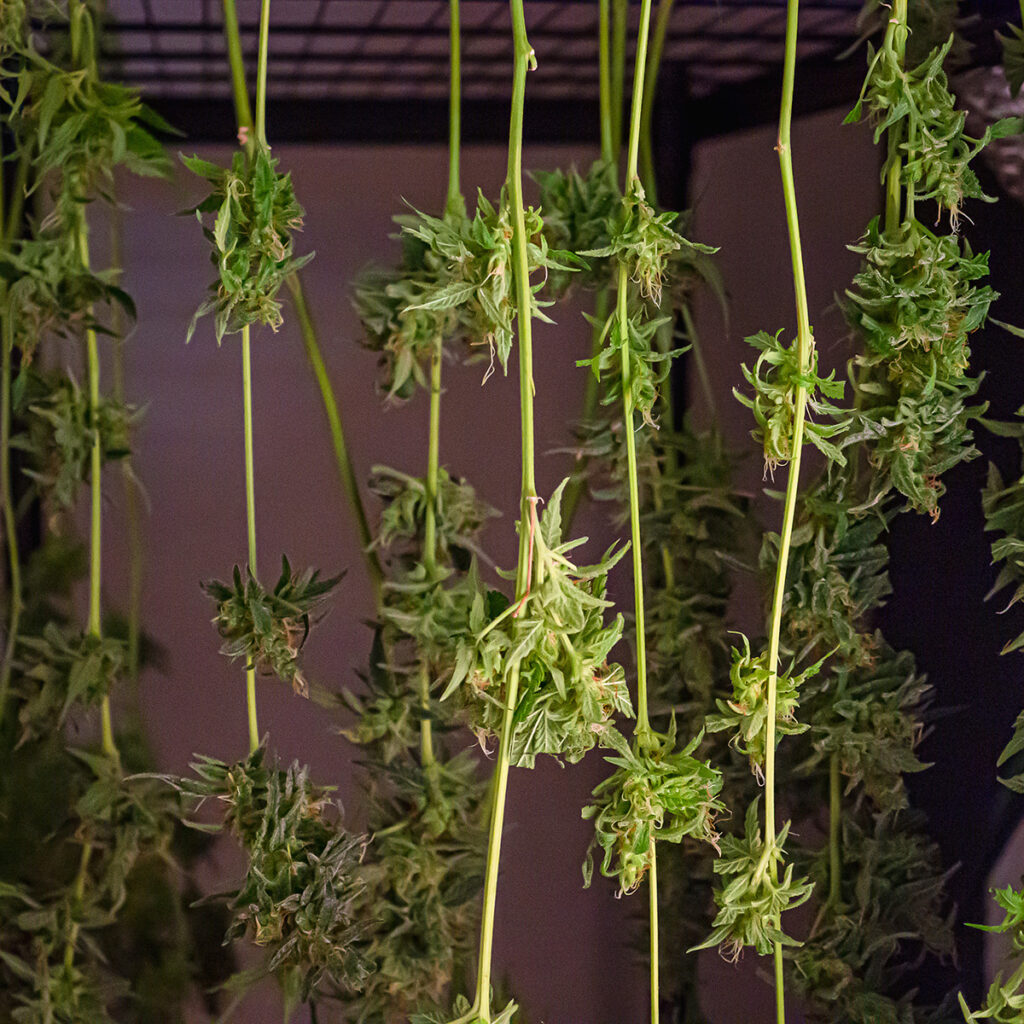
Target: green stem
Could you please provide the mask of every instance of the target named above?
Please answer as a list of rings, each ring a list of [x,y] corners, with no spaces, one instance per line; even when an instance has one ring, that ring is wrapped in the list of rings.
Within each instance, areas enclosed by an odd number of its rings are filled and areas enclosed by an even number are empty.
[[[79,866],[73,885],[71,902],[69,906],[69,915],[71,919],[64,953],[64,962],[65,968],[70,969],[74,961],[75,949],[79,932],[79,924],[74,919],[74,915],[79,911],[81,902],[84,896],[87,874],[92,852],[92,843],[86,842],[82,847]]]
[[[3,719],[10,682],[13,658],[19,630],[22,607],[22,593],[21,570],[15,513],[11,487],[10,448],[11,422],[11,402],[13,326],[9,315],[5,314],[3,322],[2,359],[0,386],[0,484],[10,577],[8,630],[0,675],[0,723]]]
[[[248,570],[254,579],[258,577],[256,539],[253,433],[250,334],[250,325],[244,325],[241,341],[242,353],[244,441],[246,511],[248,554]],[[259,747],[260,739],[257,715],[255,665],[246,668],[246,691],[250,753]]]
[[[779,651],[788,564],[798,496],[807,396],[806,388],[800,385],[797,390],[791,448],[792,453],[786,489],[771,614],[768,664],[769,668],[765,772],[765,848],[775,848],[776,725]],[[801,376],[806,376],[810,368],[813,345],[809,316],[792,160],[791,132],[799,7],[799,0],[788,0],[784,68],[777,149],[779,156],[791,256],[797,317],[797,351]],[[785,1014],[781,943],[774,944],[776,989],[776,1015],[778,1024],[784,1024]],[[776,860],[772,860],[772,872],[777,876]]]
[[[331,436],[339,478],[357,525],[361,547],[374,593],[376,608],[381,606],[382,569],[376,551],[372,548],[373,538],[345,438],[337,397],[324,363],[315,328],[299,275],[293,274],[286,279],[298,320],[305,350],[319,388]],[[253,121],[246,86],[238,23],[234,0],[224,0],[224,26],[233,82],[236,118],[239,128],[253,128]]]
[[[129,587],[127,607],[128,676],[133,688],[134,713],[138,714],[138,682],[141,636],[141,613],[144,546],[136,480],[133,474],[131,460],[126,458],[121,465],[129,562]],[[126,402],[124,318],[120,307],[115,304],[111,312],[114,343],[112,366],[112,389],[115,400],[123,406]],[[115,208],[111,225],[111,263],[118,268],[122,267],[121,224],[119,214]]]
[[[368,574],[374,591],[376,607],[380,608],[383,573],[378,556],[373,546],[373,538],[348,449],[336,395],[326,368],[318,342],[316,329],[304,293],[301,280],[297,274],[292,274],[286,280],[293,302],[308,360],[318,384],[332,440],[338,474],[351,510],[355,518]]]
[[[449,175],[446,208],[451,214],[464,211],[464,202],[461,191],[460,178],[461,108],[461,75],[460,60],[461,48],[459,0],[449,0],[450,25],[449,30],[450,63],[449,70]]]
[[[579,453],[574,463],[569,483],[566,487],[563,503],[563,519],[567,534],[572,524],[584,492],[586,477],[586,471],[589,459],[585,454]],[[608,316],[609,296],[608,287],[603,287],[596,293],[595,300],[591,344],[591,358],[596,360],[599,356],[604,342],[604,327]],[[581,423],[587,428],[593,422],[596,414],[601,392],[599,379],[589,370],[586,377]]]
[[[645,610],[639,485],[634,425],[634,405],[632,389],[629,335],[628,272],[626,264],[620,261],[617,286],[617,311],[620,339],[623,430],[626,440],[634,598],[637,683],[637,713],[635,735],[638,743],[643,749],[653,742],[648,712]],[[635,185],[639,186],[638,163],[652,0],[642,0],[635,62],[625,185],[626,196],[631,196]],[[650,1024],[658,1024],[660,1016],[659,982],[658,901],[655,842],[651,837],[651,868],[649,878],[649,932]],[[666,578],[672,578],[671,560],[665,558]]]
[[[829,767],[830,775],[829,855],[830,875],[829,903],[834,911],[838,909],[841,897],[841,822],[842,806],[839,758],[838,753],[832,753]]]
[[[90,423],[93,436],[90,458],[90,553],[88,633],[97,638],[102,637],[101,597],[102,589],[102,485],[103,439],[100,428],[99,414],[100,400],[100,370],[97,337],[95,330],[87,329],[86,334],[86,347],[88,378]],[[101,742],[104,753],[116,760],[118,753],[113,733],[110,697],[106,694],[101,703]],[[83,208],[80,212],[77,228],[77,246],[82,266],[87,269],[89,265],[88,231]]]
[[[230,67],[234,105],[239,128],[252,129],[254,125],[246,81],[235,0],[223,0],[224,28]]]
[[[515,595],[517,604],[526,593],[532,544],[528,541],[534,532],[537,500],[534,457],[532,337],[532,307],[522,182],[522,153],[523,113],[527,72],[536,61],[527,37],[523,0],[510,0],[514,43],[514,70],[510,120],[507,186],[513,221],[513,258],[519,332],[519,376],[522,450],[521,525]],[[514,715],[518,698],[519,673],[517,665],[508,678],[497,761],[493,781],[474,1009],[467,1019],[491,1024],[491,977],[498,874],[511,753]]]
[[[656,840],[652,837],[650,843],[649,893],[649,966],[650,988],[650,1024],[659,1024],[660,1012],[660,965],[659,942],[659,919]]]
[[[641,175],[648,198],[652,206],[657,206],[657,187],[653,156],[653,117],[657,82],[664,51],[665,42],[675,0],[659,0],[650,49],[650,55],[645,72],[643,101],[641,115],[640,158]]]
[[[647,677],[642,551],[639,502],[639,489],[634,424],[634,406],[631,385],[631,370],[628,343],[621,346],[621,369],[623,404],[623,430],[626,441],[629,496],[629,509],[634,598],[637,683],[637,703],[636,734],[642,743],[649,742],[650,728],[648,712]],[[619,267],[617,314],[623,339],[627,336],[628,309],[627,304],[628,272],[624,264]]]
[[[626,40],[629,0],[612,0],[611,74],[611,153],[612,161],[617,164],[621,152],[622,142],[622,128],[624,101],[624,87],[626,48]]]
[[[610,164],[615,161],[614,130],[612,108],[612,93],[610,39],[610,0],[599,0],[599,103],[601,152],[602,160]]]
[[[888,166],[886,177],[885,232],[890,235],[898,231],[901,221],[901,188],[902,168],[901,149],[902,137],[899,129],[895,126],[889,130],[887,139],[888,151]],[[893,51],[901,68],[904,63],[908,31],[907,26],[908,0],[894,0],[893,13],[887,28],[883,46]]]
[[[709,416],[712,420],[717,421],[717,407],[709,374],[698,332],[688,303],[684,302],[681,306],[679,311],[690,346]]]
[[[262,146],[267,146],[266,124],[267,65],[268,61],[270,0],[262,0],[259,34],[259,46],[256,91],[256,106],[255,127],[257,143]]]
[[[6,220],[0,217],[3,229],[5,245],[9,245],[11,241],[19,236],[32,153],[30,147],[26,146],[20,152],[10,195],[10,205],[6,212]]]
[[[601,160],[610,165],[614,164],[617,156],[613,140],[614,136],[610,47],[610,0],[599,0],[599,95]],[[574,464],[563,498],[563,519],[567,533],[571,527],[584,491],[588,458],[580,453]],[[596,360],[599,356],[604,342],[604,332],[609,310],[609,292],[607,286],[602,286],[596,294],[594,308],[594,323],[591,336],[591,358]],[[601,392],[599,379],[591,372],[586,376],[583,408],[580,422],[589,427],[595,416]]]
[[[426,509],[423,558],[427,575],[432,581],[437,575],[437,521],[440,443],[440,413],[442,386],[443,338],[437,337],[431,356],[429,429],[428,434],[428,456],[426,480]],[[421,762],[427,768],[435,763],[432,732],[432,721],[426,713],[420,723],[421,737]],[[421,666],[421,705],[425,713],[429,712],[430,684],[430,666],[424,656]]]

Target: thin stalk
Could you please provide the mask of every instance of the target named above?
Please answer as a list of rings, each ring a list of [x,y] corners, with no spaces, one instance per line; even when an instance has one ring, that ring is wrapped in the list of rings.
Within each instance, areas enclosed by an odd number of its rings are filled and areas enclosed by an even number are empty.
[[[615,149],[613,141],[612,93],[610,39],[610,0],[599,0],[599,100],[601,149],[602,159],[610,164],[615,159]]]
[[[0,335],[2,349],[0,391],[0,500],[2,504],[9,573],[9,613],[7,634],[0,671],[0,724],[4,716],[23,602],[20,555],[17,534],[17,521],[11,485],[10,445],[12,423],[11,392],[13,369],[14,325],[6,305],[7,288],[4,284],[0,298],[4,309]],[[12,192],[11,206],[4,218],[3,162],[0,158],[0,225],[3,231],[3,247],[7,250],[20,233],[22,204],[29,163],[29,150],[22,149]]]
[[[657,206],[657,186],[653,155],[653,116],[657,82],[661,64],[668,29],[675,0],[659,0],[654,29],[651,40],[650,55],[645,71],[643,99],[641,114],[640,158],[640,172],[648,198],[652,206]]]
[[[702,347],[692,314],[688,304],[684,302],[679,310],[690,346],[708,413],[712,420],[717,420],[717,407],[707,365],[703,355]]]
[[[11,189],[9,206],[6,212],[6,220],[0,214],[0,222],[3,228],[5,243],[9,243],[20,235],[20,230],[32,154],[30,147],[24,147],[20,153]]]
[[[634,406],[631,388],[631,371],[628,345],[621,346],[621,368],[623,403],[623,429],[626,441],[629,497],[629,510],[634,596],[637,685],[637,714],[635,731],[642,744],[648,741],[650,734],[648,711],[645,614],[643,584],[643,567],[639,501],[639,488],[634,423]],[[620,265],[618,279],[618,317],[624,337],[628,316],[627,300],[628,272],[625,265]]]
[[[127,613],[128,677],[133,687],[133,698],[137,713],[141,631],[141,612],[144,547],[137,486],[132,470],[130,459],[124,459],[121,466],[129,562]],[[126,400],[124,323],[120,308],[115,305],[111,312],[114,337],[112,368],[112,390],[116,401],[123,405]],[[120,218],[115,210],[111,231],[111,261],[115,267],[122,267]]]
[[[796,397],[791,459],[786,490],[771,614],[765,772],[765,827],[764,840],[767,850],[776,846],[775,806],[776,766],[775,754],[779,649],[788,564],[798,495],[807,395],[805,387],[799,385]],[[790,247],[797,318],[797,349],[801,376],[809,372],[813,341],[810,324],[791,151],[791,132],[799,7],[799,0],[788,0],[784,68],[777,149],[779,157]],[[776,1017],[778,1024],[785,1023],[783,962],[781,943],[774,943],[776,999]],[[777,876],[777,870],[773,859],[773,875]]]
[[[449,69],[449,175],[446,208],[451,212],[457,212],[464,205],[460,183],[461,102],[461,69],[460,65],[461,47],[459,0],[449,0],[449,48],[450,52]]]
[[[72,890],[72,901],[68,914],[73,917],[84,895],[88,868],[91,859],[92,849],[91,843],[87,842],[82,846],[79,865]],[[64,952],[64,967],[70,969],[74,961],[75,948],[79,932],[79,924],[73,920],[71,920]]]
[[[2,721],[9,689],[13,658],[19,630],[22,607],[21,567],[10,473],[11,397],[13,326],[8,315],[3,320],[2,361],[0,384],[0,496],[2,502],[9,571],[9,609],[8,628],[0,675],[0,721]]]
[[[658,1024],[660,1015],[660,967],[659,944],[659,918],[656,840],[652,837],[650,844],[649,893],[649,921],[650,939],[649,962],[650,992],[650,1016],[651,1024]]]
[[[838,909],[841,897],[841,822],[842,806],[840,769],[838,753],[833,753],[830,758],[829,770],[830,774],[829,857],[829,903],[833,910]]]
[[[318,342],[316,331],[299,276],[293,273],[285,280],[292,297],[308,361],[317,381],[330,431],[338,474],[358,530],[361,547],[375,597],[375,605],[380,608],[383,571],[377,554],[373,546],[373,537],[349,453],[336,395],[326,368]]]
[[[611,73],[611,121],[612,143],[611,155],[613,162],[618,163],[622,145],[622,129],[624,102],[624,87],[626,48],[626,38],[629,4],[629,0],[612,0]]]
[[[571,527],[583,495],[586,476],[586,470],[589,459],[585,454],[579,453],[576,458],[573,466],[569,483],[566,487],[563,504],[563,520],[567,531]],[[591,344],[591,358],[597,358],[600,354],[604,336],[604,326],[609,313],[609,289],[604,285],[595,295]],[[593,373],[588,371],[586,378],[581,423],[585,425],[592,423],[595,417],[600,397],[600,383]]]
[[[250,326],[245,324],[242,331],[241,345],[242,351],[244,442],[246,510],[248,553],[248,570],[257,579],[257,560],[255,506],[254,463],[250,336]],[[260,740],[256,702],[256,677],[255,664],[246,667],[246,691],[250,753],[259,748]]]
[[[610,165],[616,163],[617,155],[613,140],[612,87],[610,44],[610,0],[599,0],[599,95],[601,160]],[[563,519],[567,532],[572,524],[583,494],[588,457],[580,454],[575,461],[563,499]],[[594,322],[591,335],[591,358],[596,359],[600,354],[604,336],[604,326],[609,313],[609,294],[607,286],[602,286],[596,293],[594,307]],[[593,373],[587,373],[581,422],[588,426],[595,418],[600,396],[600,382]]]
[[[267,146],[266,125],[266,105],[269,29],[270,0],[262,0],[259,34],[259,48],[257,74],[255,127],[257,143],[262,146]]]
[[[375,599],[375,607],[380,608],[383,574],[378,556],[372,546],[373,538],[346,441],[337,397],[324,363],[315,328],[298,274],[291,274],[286,279],[298,320],[305,350],[319,388],[331,435],[337,469],[342,486],[356,522],[363,554]],[[253,121],[246,85],[238,22],[234,0],[224,0],[224,27],[233,85],[236,119],[240,129],[253,129]]]
[[[245,74],[235,0],[223,0],[223,8],[226,43],[231,71],[232,89],[237,122],[240,129],[252,129],[254,125]]]
[[[625,263],[620,263],[617,286],[617,312],[621,342],[621,382],[624,432],[626,440],[634,597],[637,682],[637,711],[635,736],[641,747],[649,746],[652,740],[648,709],[644,583],[638,473],[634,426],[634,408],[628,335],[628,271]],[[638,162],[652,0],[642,0],[636,51],[625,184],[625,191],[628,196],[638,181]],[[659,981],[658,891],[654,841],[652,836],[651,845],[652,860],[649,881],[649,932],[650,1024],[658,1024],[660,1016]],[[666,576],[672,577],[670,560],[665,558]]]
[[[434,580],[437,570],[437,516],[440,442],[440,413],[442,385],[443,340],[439,337],[436,341],[431,357],[429,428],[428,437],[428,459],[426,481],[426,510],[424,540],[424,565],[429,578]],[[420,723],[421,741],[421,763],[428,769],[435,764],[431,721],[426,713]],[[421,705],[425,713],[429,712],[430,684],[430,667],[425,657],[421,664]]]
[[[517,604],[526,593],[535,524],[537,498],[535,477],[533,400],[534,390],[532,358],[532,297],[530,288],[522,179],[522,151],[523,113],[527,71],[536,64],[534,54],[527,38],[523,0],[510,0],[514,43],[514,68],[510,124],[507,186],[513,221],[513,257],[519,331],[519,374],[522,458],[520,540],[515,593]],[[491,1024],[491,978],[498,875],[508,780],[514,714],[518,698],[519,673],[517,667],[511,672],[506,693],[498,756],[493,779],[475,998],[473,1007],[465,1020]]]
[[[97,337],[95,330],[89,329],[86,333],[86,352],[88,379],[90,420],[93,436],[90,458],[90,549],[88,633],[97,638],[102,637],[101,599],[102,585],[102,480],[103,442],[99,421],[100,391],[100,370]],[[101,743],[104,753],[116,760],[118,753],[113,733],[110,697],[106,694],[101,703]],[[83,207],[78,219],[76,242],[83,267],[89,268],[88,230]]]
[[[899,131],[894,127],[888,132],[888,168],[886,176],[885,230],[888,235],[898,231],[901,222],[901,180],[902,172],[901,147],[902,139]],[[893,12],[888,25],[883,46],[895,53],[901,67],[904,63],[908,31],[907,26],[908,0],[894,0]]]

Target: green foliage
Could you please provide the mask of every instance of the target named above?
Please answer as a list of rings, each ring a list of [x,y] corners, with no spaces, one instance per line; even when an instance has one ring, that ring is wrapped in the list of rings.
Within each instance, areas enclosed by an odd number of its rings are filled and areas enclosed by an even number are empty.
[[[961,993],[959,1000],[966,1024],[974,1024],[979,1021],[990,1020],[997,1024],[1013,1024],[1019,1020],[1024,1009],[1024,963],[1023,961],[1006,981],[999,972],[993,980],[982,1009],[972,1012]],[[1013,955],[1024,956],[1024,891],[1008,886],[1000,890],[992,890],[993,899],[1005,913],[1002,921],[994,926],[969,925],[984,931],[1011,935]]]
[[[319,570],[308,569],[294,574],[287,559],[283,556],[281,574],[272,591],[267,591],[248,570],[244,583],[239,566],[234,566],[231,586],[215,579],[204,583],[202,587],[218,606],[213,621],[224,642],[221,652],[231,659],[244,658],[247,666],[277,676],[280,680],[291,684],[296,693],[308,696],[308,687],[299,665],[299,652],[309,632],[312,612],[341,579],[341,575],[320,580]]]
[[[23,678],[16,685],[22,697],[19,719],[22,729],[21,741],[44,736],[51,730],[60,728],[73,708],[78,706],[97,707],[124,671],[127,653],[123,640],[66,629],[54,622],[48,622],[40,636],[22,636],[19,640]]]
[[[1010,23],[1006,27],[1009,31],[1008,36],[995,33],[1002,47],[1004,73],[1009,87],[1011,96],[1016,97],[1024,83],[1024,28]]]
[[[456,317],[458,334],[472,346],[487,346],[492,366],[495,355],[505,371],[514,341],[514,324],[517,316],[515,295],[512,216],[504,190],[496,207],[479,192],[474,218],[437,218],[418,211],[403,227],[403,231],[422,244],[431,255],[438,271],[419,280],[420,294],[407,309],[414,312],[451,313]],[[578,264],[578,259],[570,253],[551,249],[545,236],[540,211],[530,207],[525,212],[525,225],[528,275],[531,279],[531,316],[549,322],[541,308],[547,304],[536,296],[544,282],[532,283],[535,275],[552,271],[571,272]],[[415,349],[403,362],[411,369],[420,353]]]
[[[1014,590],[1002,611],[1008,610],[1024,598],[1024,476],[1008,485],[1004,481],[997,467],[990,463],[987,484],[981,495],[986,531],[996,531],[1001,534],[992,544],[992,564],[1000,564],[999,574],[987,597],[991,597],[1012,586]],[[1000,755],[996,765],[1000,767],[1024,749],[1024,711],[1015,720],[1011,739]],[[1001,780],[1012,791],[1024,794],[1024,772]],[[1024,648],[1024,632],[1004,644],[1002,654]]]
[[[841,463],[846,459],[831,439],[846,429],[849,421],[841,418],[843,412],[828,400],[843,397],[844,383],[834,379],[834,372],[824,379],[817,374],[817,352],[812,349],[810,367],[805,375],[801,371],[796,341],[785,347],[780,339],[781,329],[773,336],[763,331],[747,338],[747,343],[761,352],[752,370],[742,365],[743,375],[755,392],[751,398],[734,389],[734,394],[741,403],[752,410],[757,426],[752,436],[763,445],[766,471],[770,472],[793,457],[792,443],[799,390],[804,389],[807,414],[804,430],[805,437],[829,459]],[[816,414],[834,422],[817,422],[811,417]]]
[[[314,993],[342,993],[361,984],[369,968],[358,947],[369,922],[361,913],[364,887],[359,867],[367,839],[344,830],[339,808],[330,798],[330,790],[311,783],[307,769],[295,763],[287,769],[265,764],[265,751],[261,746],[244,761],[231,765],[205,756],[192,765],[195,777],[168,780],[191,802],[217,801],[223,809],[223,823],[197,826],[214,832],[225,826],[247,852],[247,871],[237,888],[218,896],[230,908],[231,920],[225,943],[245,935],[268,952],[262,973],[278,973],[287,990],[296,991],[304,1001]]]
[[[630,371],[630,393],[633,406],[650,426],[654,426],[653,411],[658,400],[658,388],[667,378],[670,371],[672,358],[683,350],[662,351],[655,345],[659,330],[670,322],[670,318],[649,319],[642,305],[631,310],[624,323],[618,311],[613,311],[601,329],[601,348],[593,358],[576,361],[578,366],[589,366],[597,380],[605,383],[602,403],[610,405],[622,402],[622,350],[627,349]],[[589,316],[586,318],[600,328]]]
[[[414,233],[419,223],[419,214],[395,217],[395,223],[401,227],[402,256],[397,268],[367,268],[353,284],[353,302],[363,329],[361,341],[368,349],[379,353],[382,370],[382,387],[390,400],[411,398],[415,386],[428,387],[426,365],[439,345],[454,339],[460,329],[457,307],[425,308],[423,303],[444,286],[448,271],[444,254],[435,250]],[[464,211],[447,210],[443,218],[455,236],[469,235],[471,229]]]
[[[850,466],[840,469],[830,464],[816,483],[806,489],[791,539],[787,590],[783,607],[787,633],[793,648],[821,653],[834,649],[855,665],[870,664],[876,655],[873,635],[863,620],[892,592],[888,574],[888,553],[884,540],[893,511],[883,503],[860,510],[855,470]],[[766,533],[759,562],[766,576],[773,570],[778,558],[778,534]]]
[[[716,248],[688,241],[674,229],[679,215],[671,212],[657,213],[646,201],[642,186],[636,179],[613,217],[608,223],[608,244],[579,252],[583,257],[611,257],[626,268],[630,279],[638,288],[641,297],[651,301],[656,307],[661,304],[663,282],[665,278],[668,264],[674,253],[683,250],[694,253],[712,254]]]
[[[10,318],[10,344],[20,352],[25,363],[30,362],[40,342],[50,334],[61,337],[78,336],[87,329],[110,333],[95,313],[94,306],[99,303],[117,307],[132,320],[135,316],[135,307],[129,295],[117,286],[119,270],[93,271],[83,265],[79,252],[67,235],[56,226],[32,237],[12,242],[11,247],[0,251],[0,281],[5,287],[5,315]]]
[[[473,1008],[465,997],[457,996],[451,1013],[429,1014],[415,1014],[411,1019],[410,1024],[483,1024],[482,1019],[472,1013]],[[491,1024],[513,1024],[518,1008],[514,1002],[510,1002],[499,1012],[491,1011],[487,1017]]]
[[[22,372],[15,383],[15,412],[25,425],[23,432],[12,438],[12,445],[26,453],[28,464],[24,470],[35,482],[42,492],[62,509],[69,510],[77,499],[80,487],[90,480],[92,452],[98,432],[103,462],[126,458],[130,453],[130,434],[137,412],[114,399],[102,396],[94,415],[89,397],[72,377],[62,374],[41,374],[31,369]]]
[[[38,177],[56,169],[71,187],[57,190],[57,216],[70,221],[80,216],[82,202],[91,200],[96,192],[109,199],[115,168],[121,166],[138,175],[166,175],[171,167],[153,131],[174,131],[161,118],[143,104],[135,90],[101,79],[95,54],[96,23],[94,13],[86,3],[77,3],[66,14],[55,4],[46,13],[65,23],[70,41],[70,67],[59,66],[36,51],[29,36],[7,36],[21,58],[17,91],[12,94],[5,85],[0,88],[0,97],[9,108],[8,115],[18,140],[30,149],[32,162]],[[19,4],[10,14],[17,19]]]
[[[947,381],[963,376],[969,359],[968,336],[985,323],[990,305],[999,295],[990,287],[976,284],[988,274],[988,253],[974,254],[967,242],[954,235],[935,235],[917,224],[904,225],[897,235],[881,231],[877,217],[872,220],[861,244],[849,248],[862,256],[862,265],[847,293],[846,316],[862,336],[870,352],[887,358],[891,376],[912,376]]]
[[[620,895],[634,892],[651,866],[658,840],[678,844],[688,836],[717,847],[716,817],[724,809],[716,798],[722,787],[721,774],[707,763],[692,756],[703,738],[699,735],[677,751],[674,719],[667,735],[648,737],[644,743],[635,737],[631,748],[619,735],[609,732],[605,741],[620,754],[605,760],[617,770],[598,784],[593,793],[594,803],[583,808],[583,819],[593,819],[595,831],[584,866],[585,885],[590,885],[593,869],[592,851],[598,846],[604,851],[600,870],[604,876],[618,879]]]
[[[918,200],[933,199],[949,213],[953,227],[957,224],[963,201],[968,198],[987,199],[969,164],[989,141],[1020,130],[1016,119],[1005,119],[988,127],[981,138],[972,138],[965,133],[966,111],[956,109],[955,98],[950,92],[943,64],[953,44],[951,35],[944,45],[935,48],[915,69],[904,69],[894,48],[885,45],[875,53],[869,45],[869,71],[859,100],[846,119],[846,124],[860,120],[866,110],[874,125],[874,135],[876,143],[887,133],[897,133],[901,145],[890,149],[882,171],[883,182],[895,160],[899,164],[902,185],[914,189]]]
[[[798,674],[793,674],[793,663],[786,672],[772,672],[767,650],[756,656],[752,654],[748,638],[742,635],[743,649],[733,648],[730,674],[733,690],[731,699],[716,701],[720,714],[707,716],[706,727],[709,732],[735,730],[730,744],[749,758],[752,771],[760,778],[765,765],[769,708],[768,693],[771,677],[776,677],[776,714],[775,735],[777,744],[781,736],[803,733],[809,727],[796,721],[795,713],[799,705],[801,687],[819,671],[827,655]]]
[[[499,734],[510,680],[518,676],[518,696],[512,724],[511,764],[531,768],[538,754],[551,754],[574,763],[606,737],[615,714],[633,714],[621,666],[607,663],[609,653],[622,634],[622,616],[605,625],[604,613],[611,603],[604,597],[607,574],[624,552],[609,550],[598,564],[577,567],[566,555],[585,540],[562,541],[560,505],[565,481],[552,496],[542,517],[537,518],[536,501],[531,502],[530,522],[524,525],[532,574],[521,600],[513,606],[501,595],[478,588],[472,604],[468,633],[458,638],[453,672],[442,699],[460,691],[471,725],[481,741]]]
[[[774,838],[763,840],[758,814],[759,801],[755,799],[747,808],[744,837],[724,835],[721,840],[721,855],[714,865],[714,872],[721,877],[722,887],[715,890],[714,897],[718,910],[709,937],[694,950],[718,946],[725,959],[736,960],[746,946],[751,946],[762,956],[772,953],[774,943],[791,946],[800,945],[783,932],[778,922],[782,913],[799,906],[811,896],[812,886],[806,878],[794,878],[794,864],[786,864],[780,879],[778,870],[783,867],[783,850],[790,826],[787,822]]]
[[[373,466],[369,489],[384,502],[376,543],[382,549],[398,548],[400,555],[421,549],[424,536],[428,501],[426,480],[409,475],[388,467]],[[437,554],[442,560],[452,557],[456,551],[473,552],[477,550],[476,538],[489,519],[499,514],[479,498],[470,484],[460,479],[453,479],[442,466],[439,468],[435,512]]]
[[[898,1024],[910,1024],[921,1017],[913,1012],[913,994],[899,984],[908,966],[927,953],[944,957],[953,953],[952,914],[946,912],[940,851],[924,834],[919,820],[904,813],[895,817],[879,816],[863,830],[846,814],[842,829],[843,868],[838,901],[817,916],[806,942],[792,955],[792,976],[812,1021],[833,1024],[858,1024],[866,1020]],[[818,891],[827,888],[828,858],[826,849],[810,865]]]
[[[820,699],[822,712],[815,716],[811,738],[815,749],[824,757],[834,753],[838,754],[840,771],[847,779],[847,791],[863,791],[882,813],[892,814],[909,806],[903,776],[924,770],[927,766],[916,757],[915,750],[924,733],[922,715],[929,690],[925,680],[917,671],[913,655],[909,651],[895,652],[889,647],[879,632],[873,638],[873,659],[861,666],[841,662],[834,667],[834,676],[818,684],[821,692],[810,696]]]
[[[478,913],[477,900],[483,877],[483,809],[486,803],[486,787],[478,780],[476,760],[467,752],[423,769],[407,752],[389,763],[371,762],[373,784],[370,793],[369,822],[371,837],[361,875],[366,884],[364,916],[376,919],[359,947],[373,969],[351,1003],[355,1020],[389,1021],[443,1005],[455,974],[469,965]]]
[[[267,145],[258,143],[233,155],[231,167],[226,169],[196,157],[181,157],[186,167],[213,186],[213,192],[193,210],[201,224],[205,215],[217,212],[212,229],[204,226],[204,234],[213,247],[210,258],[218,270],[218,279],[210,287],[210,296],[196,309],[186,337],[190,340],[201,317],[213,313],[218,344],[225,334],[236,333],[255,323],[268,324],[275,332],[283,321],[280,302],[275,298],[286,278],[314,258],[312,253],[298,258],[294,255],[292,234],[302,228],[304,212],[295,197],[290,174],[280,173]]]
[[[584,177],[576,169],[532,172],[540,190],[540,208],[543,214],[544,232],[550,246],[554,250],[593,254],[609,246],[609,228],[622,210],[622,198],[616,182],[616,173],[614,165],[598,160],[591,165]],[[549,275],[547,290],[555,299],[565,294],[574,282],[590,288],[601,287],[609,282],[611,266],[606,258],[589,258],[576,275],[554,269]]]

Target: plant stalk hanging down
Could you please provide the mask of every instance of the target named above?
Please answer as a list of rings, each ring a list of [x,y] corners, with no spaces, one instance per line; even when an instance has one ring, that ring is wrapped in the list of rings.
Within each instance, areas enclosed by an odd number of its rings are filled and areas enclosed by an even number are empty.
[[[791,136],[799,10],[799,0],[788,0],[782,94],[777,148],[781,171],[797,313],[797,380],[790,449],[792,453],[788,470],[775,583],[771,606],[768,660],[767,726],[765,748],[765,851],[772,857],[771,871],[777,875],[778,867],[773,855],[777,839],[775,812],[776,780],[776,733],[780,644],[788,562],[799,491],[804,427],[807,405],[807,387],[803,382],[812,370],[813,335],[811,330],[801,243],[792,157]],[[778,1024],[784,1024],[785,1018],[783,953],[781,940],[775,939],[773,952],[775,969],[776,1015]],[[781,918],[774,923],[781,932]]]
[[[523,194],[522,148],[524,107],[527,72],[536,66],[536,57],[527,37],[523,0],[510,0],[514,48],[507,179],[506,184],[512,217],[513,272],[518,320],[518,349],[521,443],[520,533],[514,597],[517,606],[529,593],[538,500],[535,477],[534,392],[532,341],[533,302],[531,292]],[[519,689],[519,665],[511,670],[505,695],[497,759],[493,775],[475,996],[473,1006],[463,1020],[476,1024],[492,1024],[491,979],[498,877],[515,716]],[[493,1020],[503,1024],[504,1013]]]
[[[382,571],[347,443],[337,395],[329,377],[319,344],[317,331],[306,298],[300,275],[293,271],[284,281],[291,295],[307,357],[317,383],[328,424],[338,473],[347,501],[355,519],[366,569],[375,595],[375,604],[379,608],[381,604]],[[251,137],[255,129],[249,100],[235,0],[223,0],[224,31],[231,72],[234,107],[240,140]]]

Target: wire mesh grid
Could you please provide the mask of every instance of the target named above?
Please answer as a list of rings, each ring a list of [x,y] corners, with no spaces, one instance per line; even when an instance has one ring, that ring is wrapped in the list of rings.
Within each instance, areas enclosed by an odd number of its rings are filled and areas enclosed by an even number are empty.
[[[268,73],[276,99],[439,99],[447,93],[449,13],[448,0],[274,0]],[[109,0],[110,25],[103,42],[103,56],[114,72],[152,98],[221,99],[231,95],[219,0]],[[685,67],[691,95],[697,97],[758,76],[781,61],[785,28],[785,0],[687,0],[673,7],[663,57]],[[529,80],[530,95],[538,98],[594,100],[597,96],[598,0],[526,0],[527,24],[539,65]],[[488,100],[507,96],[511,71],[511,31],[507,0],[461,0],[463,92],[467,99]],[[804,0],[800,23],[800,58],[825,57],[838,54],[856,38],[860,0]],[[259,0],[237,0],[243,46],[248,57],[255,58]],[[629,54],[639,15],[639,2],[629,6]]]

